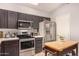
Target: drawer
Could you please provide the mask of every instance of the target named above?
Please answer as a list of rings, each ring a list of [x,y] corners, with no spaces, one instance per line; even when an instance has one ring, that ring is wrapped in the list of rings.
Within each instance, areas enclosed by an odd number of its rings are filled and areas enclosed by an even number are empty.
[[[19,40],[14,40],[10,41],[3,41],[2,44],[5,45],[10,45],[15,44],[19,44]]]
[[[42,41],[42,38],[35,38],[36,40],[41,41]]]
[[[18,44],[13,44],[11,45],[4,45],[4,48],[11,47],[11,46],[15,46],[15,47],[20,45]]]
[[[34,41],[41,42],[43,41],[41,39],[37,39]]]

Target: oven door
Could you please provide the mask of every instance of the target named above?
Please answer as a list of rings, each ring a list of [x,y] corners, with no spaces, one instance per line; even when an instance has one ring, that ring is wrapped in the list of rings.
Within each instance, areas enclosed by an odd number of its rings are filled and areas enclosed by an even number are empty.
[[[20,44],[21,45],[20,48],[20,52],[28,51],[31,50],[35,49],[35,45],[34,42],[35,44],[34,40],[29,40],[27,41],[21,41]]]

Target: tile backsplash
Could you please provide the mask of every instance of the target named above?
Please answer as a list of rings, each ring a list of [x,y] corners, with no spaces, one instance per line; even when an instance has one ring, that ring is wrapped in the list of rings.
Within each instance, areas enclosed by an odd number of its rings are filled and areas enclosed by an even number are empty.
[[[0,31],[7,32],[17,32],[17,29],[7,29],[3,28],[1,29],[0,30]]]
[[[4,34],[3,33],[3,37],[5,37],[5,34],[9,32],[12,33],[17,33],[18,30],[16,29],[12,29],[0,28],[0,32],[1,30]]]

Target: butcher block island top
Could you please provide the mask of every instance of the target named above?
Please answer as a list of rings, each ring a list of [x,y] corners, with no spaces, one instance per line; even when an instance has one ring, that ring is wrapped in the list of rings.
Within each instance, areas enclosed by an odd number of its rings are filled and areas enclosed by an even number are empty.
[[[59,40],[61,41],[57,41],[49,42],[45,43],[45,47],[48,47],[55,50],[59,51],[63,51],[63,50],[72,46],[79,43],[78,41],[70,40],[62,40],[64,41]]]

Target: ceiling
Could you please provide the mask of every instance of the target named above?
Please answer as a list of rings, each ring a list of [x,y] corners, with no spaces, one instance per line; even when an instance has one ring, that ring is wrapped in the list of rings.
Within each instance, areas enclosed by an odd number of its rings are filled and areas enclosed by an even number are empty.
[[[20,5],[33,8],[39,10],[46,12],[50,12],[56,9],[62,5],[64,3],[40,3],[37,5],[33,5],[30,3],[20,3]]]

